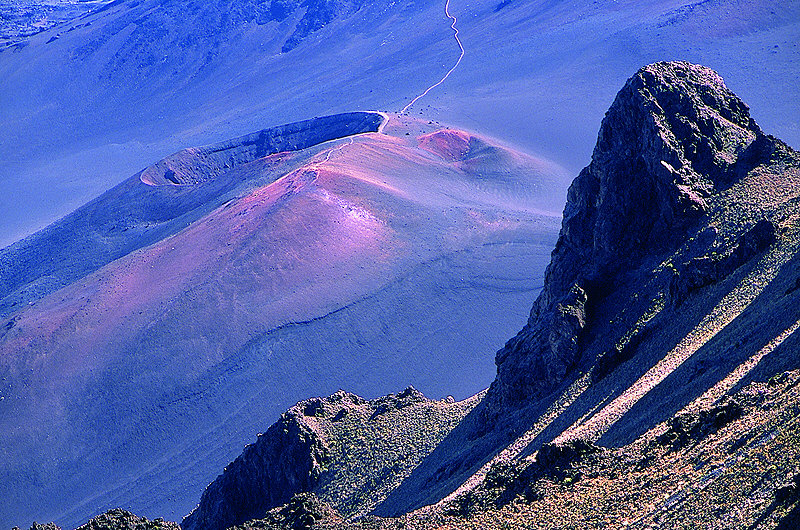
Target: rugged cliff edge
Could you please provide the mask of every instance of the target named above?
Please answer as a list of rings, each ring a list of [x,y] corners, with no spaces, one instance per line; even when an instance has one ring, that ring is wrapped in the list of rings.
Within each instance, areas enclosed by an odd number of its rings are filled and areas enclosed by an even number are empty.
[[[366,514],[421,461],[480,400],[477,396],[463,402],[429,400],[412,387],[403,391],[374,400],[367,400],[342,391],[325,398],[314,398],[299,403],[288,411],[237,458],[204,492],[197,508],[182,521],[183,530],[221,530],[266,516],[269,510],[288,503],[293,496],[305,492],[312,492],[349,517]]]
[[[198,529],[226,528],[263,515],[268,509],[287,503],[293,494],[311,489],[317,482],[329,458],[327,445],[312,426],[303,421],[305,411],[291,410],[286,413],[261,436],[257,442],[246,447],[244,451],[204,492],[198,508],[183,520],[183,528]]]
[[[317,528],[494,527],[519,523],[548,529],[556,521],[614,527],[634,522],[675,526],[685,517],[719,526],[747,524],[789,527],[798,517],[796,486],[792,486],[792,456],[800,451],[797,422],[788,419],[799,401],[795,374],[780,371],[797,368],[800,268],[800,156],[780,141],[762,132],[741,100],[726,88],[718,73],[682,61],[645,66],[625,84],[604,119],[591,163],[570,186],[560,236],[547,270],[544,288],[534,305],[527,325],[497,353],[498,375],[483,401],[373,512],[399,518],[342,520],[340,513],[327,514],[310,499],[301,498],[241,528],[290,527],[286,514],[304,513]],[[443,499],[442,490],[463,483],[456,494]],[[776,468],[764,469],[762,458],[771,458]]]
[[[782,143],[764,134],[751,117],[747,106],[725,86],[720,76],[708,68],[683,62],[657,63],[640,69],[625,85],[604,117],[591,161],[570,186],[559,239],[546,272],[544,288],[535,303],[526,326],[497,353],[498,375],[486,398],[489,407],[517,406],[550,393],[580,361],[582,332],[600,317],[591,310],[647,259],[670,252],[687,240],[701,217],[709,212],[709,197],[731,185],[757,165],[768,161]]]
[[[302,150],[324,142],[367,132],[377,132],[385,120],[384,116],[375,112],[351,112],[316,118],[269,128],[226,141],[201,147],[184,149],[167,157],[143,170],[138,177],[143,183],[155,186],[162,185],[187,185],[196,184],[212,178],[232,168],[275,153]]]

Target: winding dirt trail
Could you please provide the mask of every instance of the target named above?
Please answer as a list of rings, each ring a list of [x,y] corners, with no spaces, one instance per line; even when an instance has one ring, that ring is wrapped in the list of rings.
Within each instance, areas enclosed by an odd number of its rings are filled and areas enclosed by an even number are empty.
[[[459,65],[465,54],[464,48],[459,38],[459,30],[456,28],[457,18],[449,13],[449,7],[450,0],[447,0],[445,6],[445,15],[452,20],[451,28],[454,32],[454,37],[460,49],[460,55],[459,57],[453,66],[438,82],[432,85],[419,95],[412,99],[400,112],[400,114],[404,114],[420,99],[429,93],[433,89],[441,85],[452,73]]]

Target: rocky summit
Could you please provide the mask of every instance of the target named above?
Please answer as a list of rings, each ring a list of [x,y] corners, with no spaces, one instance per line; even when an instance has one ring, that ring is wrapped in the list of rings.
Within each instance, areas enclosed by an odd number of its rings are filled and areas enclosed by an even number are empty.
[[[343,391],[299,402],[278,420],[207,488],[195,510],[183,520],[182,529],[415,528],[796,528],[800,521],[800,334],[800,155],[781,141],[764,133],[750,116],[748,108],[711,69],[683,62],[664,62],[642,67],[623,87],[603,120],[591,162],[570,185],[560,232],[541,290],[525,327],[496,354],[497,376],[488,390],[464,401],[427,399],[413,388],[371,401]]]
[[[475,398],[457,403],[452,400],[435,401],[427,399],[412,386],[401,392],[370,401],[342,391],[326,398],[315,398],[301,402],[287,412],[251,445],[206,489],[197,508],[184,519],[181,526],[185,529],[224,529],[263,517],[269,510],[291,502],[297,503],[296,495],[309,492],[327,506],[336,507],[330,512],[351,517],[368,513],[380,498],[403,480],[416,466],[453,428],[477,402]]]
[[[719,75],[707,68],[683,62],[653,64],[641,69],[623,87],[603,120],[590,165],[583,170],[570,186],[560,235],[546,274],[545,287],[533,307],[527,325],[497,353],[498,376],[486,399],[493,406],[516,406],[551,392],[581,360],[584,330],[606,316],[594,311],[605,297],[619,288],[639,267],[649,267],[654,256],[667,256],[690,238],[713,208],[713,197],[740,180],[758,165],[769,163],[778,149],[789,159],[788,150],[781,142],[764,134],[749,114],[747,105],[728,89]],[[772,230],[763,220],[754,238],[768,239]],[[764,245],[755,241],[756,250],[762,250]]]

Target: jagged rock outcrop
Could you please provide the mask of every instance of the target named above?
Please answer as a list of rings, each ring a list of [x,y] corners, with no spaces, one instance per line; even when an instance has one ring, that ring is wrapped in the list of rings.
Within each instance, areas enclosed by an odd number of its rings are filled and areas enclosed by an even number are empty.
[[[116,508],[99,515],[91,519],[85,524],[80,526],[77,530],[180,530],[180,526],[176,523],[157,518],[153,520],[138,516],[124,509]],[[29,530],[60,530],[62,528],[53,523],[39,524],[34,522]],[[19,530],[17,526],[13,530]]]
[[[302,493],[294,496],[286,505],[272,510],[262,519],[247,522],[242,525],[234,527],[233,530],[267,529],[272,530],[309,530],[318,526],[323,522],[334,526],[342,524],[343,519],[331,506],[323,502],[313,493]]]
[[[691,413],[689,412],[678,414],[668,421],[669,428],[657,438],[658,442],[665,445],[670,445],[674,448],[682,448],[701,439],[740,417],[743,413],[743,406],[734,399],[729,399],[722,403],[718,404],[706,409]]]
[[[775,227],[769,220],[762,218],[738,239],[735,245],[727,248],[720,252],[693,258],[675,269],[669,289],[670,300],[676,306],[680,305],[691,292],[714,283],[728,275],[756,254],[762,251],[775,241]]]
[[[53,523],[40,524],[34,521],[29,530],[60,530],[62,529]],[[11,529],[14,530],[20,530],[18,526]]]
[[[206,530],[223,529],[253,519],[262,517],[270,509],[287,503],[295,494],[310,490],[317,482],[326,464],[329,450],[325,442],[305,420],[303,414],[296,408],[286,413],[253,444],[247,446],[241,455],[206,489],[197,508],[184,519],[181,526],[185,530]]]
[[[176,523],[163,520],[159,518],[153,520],[149,520],[119,508],[110,510],[92,519],[76,530],[179,530],[180,526]]]
[[[400,392],[370,400],[342,391],[327,397],[307,399],[296,404],[250,446],[206,489],[198,506],[182,523],[183,530],[223,529],[258,518],[259,528],[307,528],[317,519],[346,518],[367,513],[409,474],[463,418],[478,401],[479,396],[458,403],[450,399],[432,401],[411,386]]]
[[[580,360],[582,331],[592,322],[591,310],[627,272],[637,269],[643,259],[675,250],[687,237],[690,229],[707,211],[709,196],[730,186],[774,151],[778,141],[764,134],[750,116],[748,106],[726,87],[720,76],[708,68],[681,62],[651,64],[638,71],[625,85],[604,118],[591,162],[570,185],[559,239],[546,272],[545,285],[532,310],[527,325],[497,353],[498,375],[487,397],[490,412],[505,404],[513,407],[552,391]],[[707,267],[699,263],[689,264],[678,272],[673,292],[678,301],[693,289],[718,280],[770,243],[774,227],[767,221],[758,223],[739,242],[736,247]],[[606,359],[612,364],[626,356],[622,354]]]

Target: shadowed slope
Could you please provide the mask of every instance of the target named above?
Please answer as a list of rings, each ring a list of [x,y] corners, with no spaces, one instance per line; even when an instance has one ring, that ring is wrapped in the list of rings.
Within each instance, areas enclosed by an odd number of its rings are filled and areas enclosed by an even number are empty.
[[[619,93],[602,126],[592,163],[571,185],[559,240],[528,325],[497,354],[498,375],[484,400],[458,429],[378,508],[378,514],[397,515],[442,499],[441,483],[463,483],[471,469],[463,469],[466,453],[472,457],[472,470],[489,461],[501,462],[532,455],[546,442],[570,443],[587,439],[611,445],[630,444],[677,413],[713,406],[752,378],[758,365],[763,379],[797,366],[796,333],[800,316],[793,280],[797,275],[800,235],[797,229],[800,162],[797,154],[778,140],[763,133],[748,115],[746,106],[728,90],[714,71],[679,62],[654,64],[640,70]],[[462,493],[476,486],[490,469],[487,464],[461,488]]]

